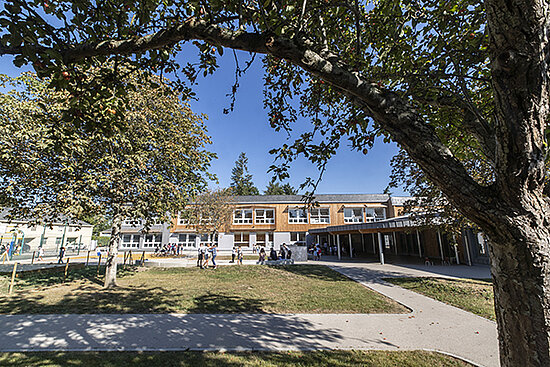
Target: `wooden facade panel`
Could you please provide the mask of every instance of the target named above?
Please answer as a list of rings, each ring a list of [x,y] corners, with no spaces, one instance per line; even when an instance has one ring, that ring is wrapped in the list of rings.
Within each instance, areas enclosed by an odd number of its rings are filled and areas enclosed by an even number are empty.
[[[283,232],[306,232],[311,229],[322,228],[329,226],[350,224],[344,222],[344,207],[352,207],[363,208],[371,203],[362,202],[360,203],[340,203],[322,204],[318,208],[329,208],[330,223],[317,223],[319,224],[310,223],[310,216],[308,212],[308,223],[289,223],[288,210],[302,207],[296,204],[271,204],[237,205],[237,209],[275,209],[275,224],[255,224],[255,212],[253,212],[253,224],[233,224],[230,229],[231,232],[249,232],[260,231]],[[176,217],[172,221],[171,232],[182,232],[193,231],[193,226],[185,225],[179,225]],[[389,216],[388,210],[386,210],[386,215]]]

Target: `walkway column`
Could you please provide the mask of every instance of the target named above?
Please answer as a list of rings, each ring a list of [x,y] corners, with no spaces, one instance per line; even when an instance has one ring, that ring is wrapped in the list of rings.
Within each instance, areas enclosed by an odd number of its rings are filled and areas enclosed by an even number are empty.
[[[394,245],[394,251],[397,256],[398,253],[397,244],[395,231],[394,233],[393,231],[392,234]]]
[[[376,246],[375,236],[374,232],[372,233],[370,234],[372,234],[373,250],[373,254],[376,254],[376,250],[375,246]]]
[[[444,261],[444,254],[443,250],[441,236],[439,228],[437,231],[437,235],[440,251],[441,256],[441,260]]]
[[[416,231],[416,235],[418,244],[419,256],[421,259],[422,257],[422,253],[420,239],[419,231],[417,229]]]
[[[353,254],[352,241],[352,237],[350,232],[348,235],[349,242],[350,254],[350,258],[353,258]]]
[[[341,257],[341,253],[340,238],[338,234],[334,236],[336,236],[337,244],[337,248],[338,258],[340,261]]]
[[[384,256],[382,242],[382,234],[380,231],[378,234],[378,244],[379,250],[380,262],[383,266],[385,264],[384,260]],[[374,233],[373,236],[374,238]]]
[[[468,265],[471,266],[472,266],[472,263],[470,255],[469,242],[467,232],[465,229],[464,234],[464,242],[466,250]]]
[[[365,248],[364,235],[363,233],[360,233],[361,237],[361,241],[363,252],[364,253],[366,252]]]

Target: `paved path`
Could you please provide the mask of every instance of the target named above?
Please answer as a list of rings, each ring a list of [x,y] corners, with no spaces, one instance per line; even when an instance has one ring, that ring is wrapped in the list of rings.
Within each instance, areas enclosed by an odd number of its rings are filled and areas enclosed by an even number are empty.
[[[296,314],[288,315],[266,314],[253,315],[177,314],[116,315],[0,315],[0,351],[24,351],[55,350],[83,351],[88,350],[301,350],[326,349],[381,349],[388,350],[421,349],[436,350],[455,355],[483,366],[498,366],[498,353],[495,324],[480,317],[384,282],[380,279],[388,276],[433,275],[422,270],[389,265],[350,263],[326,263],[326,264],[371,288],[396,300],[414,311],[407,314],[376,315],[354,314]]]

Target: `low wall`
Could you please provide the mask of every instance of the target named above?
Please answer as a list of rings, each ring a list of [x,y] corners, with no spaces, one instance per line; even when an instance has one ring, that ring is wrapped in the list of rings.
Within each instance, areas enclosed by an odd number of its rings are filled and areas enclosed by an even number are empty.
[[[287,247],[292,251],[292,255],[291,256],[292,260],[299,262],[304,262],[308,260],[307,251],[307,246],[288,245]]]

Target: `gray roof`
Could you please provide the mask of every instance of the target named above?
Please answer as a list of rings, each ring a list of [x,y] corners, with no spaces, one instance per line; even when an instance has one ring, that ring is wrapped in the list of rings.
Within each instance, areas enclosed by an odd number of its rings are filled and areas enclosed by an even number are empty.
[[[352,224],[332,226],[328,226],[324,228],[309,229],[309,234],[315,234],[335,232],[348,231],[355,231],[373,229],[380,229],[405,228],[416,227],[420,224],[417,221],[411,220],[409,214],[404,216],[396,217],[374,222]]]
[[[314,201],[321,203],[383,203],[389,201],[389,195],[385,194],[316,194],[314,197]],[[304,203],[302,195],[244,195],[242,196],[235,196],[234,199],[236,204],[302,204]]]
[[[392,196],[391,199],[392,205],[403,206],[407,201],[415,199],[414,197],[410,196]]]

